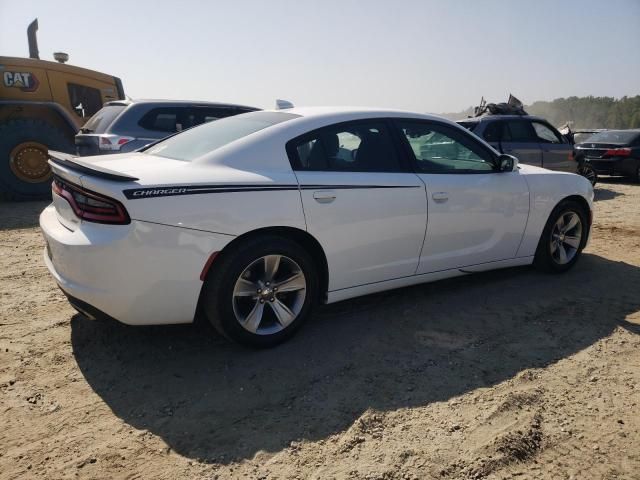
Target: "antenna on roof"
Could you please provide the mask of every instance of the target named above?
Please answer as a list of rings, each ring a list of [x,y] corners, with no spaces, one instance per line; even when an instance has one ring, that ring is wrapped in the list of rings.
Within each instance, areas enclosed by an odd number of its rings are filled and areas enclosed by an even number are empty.
[[[294,108],[294,106],[292,102],[285,100],[280,99],[276,99],[276,109],[279,110]]]

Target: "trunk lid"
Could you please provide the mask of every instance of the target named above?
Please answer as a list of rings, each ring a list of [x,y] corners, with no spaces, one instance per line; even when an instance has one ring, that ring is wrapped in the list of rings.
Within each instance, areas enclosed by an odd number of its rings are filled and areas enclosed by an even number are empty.
[[[620,148],[624,146],[624,144],[608,143],[595,143],[585,142],[587,143],[580,144],[575,147],[578,152],[584,154],[586,157],[591,158],[599,159],[604,157],[606,152],[611,149]]]

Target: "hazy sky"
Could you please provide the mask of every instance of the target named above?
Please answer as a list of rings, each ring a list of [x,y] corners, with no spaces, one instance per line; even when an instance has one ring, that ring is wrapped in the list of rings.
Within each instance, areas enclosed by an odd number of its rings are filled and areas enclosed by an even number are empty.
[[[525,103],[574,95],[616,96],[640,94],[640,0],[395,0],[377,1],[335,0],[135,1],[0,0],[0,55],[28,56],[26,26],[38,16],[40,58],[51,59],[53,50],[70,53],[70,63],[121,77],[127,94],[135,98],[166,98],[226,101],[271,108],[276,98],[285,98],[298,105],[355,105],[388,107],[433,112],[458,111],[478,102],[482,94],[491,101],[504,101],[510,91]]]

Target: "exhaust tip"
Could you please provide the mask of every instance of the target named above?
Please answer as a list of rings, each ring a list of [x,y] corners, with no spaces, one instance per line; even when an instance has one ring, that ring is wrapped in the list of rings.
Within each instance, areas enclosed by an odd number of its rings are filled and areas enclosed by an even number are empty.
[[[29,25],[27,29],[28,42],[29,50],[29,57],[33,59],[40,59],[37,40],[38,20],[36,17]]]

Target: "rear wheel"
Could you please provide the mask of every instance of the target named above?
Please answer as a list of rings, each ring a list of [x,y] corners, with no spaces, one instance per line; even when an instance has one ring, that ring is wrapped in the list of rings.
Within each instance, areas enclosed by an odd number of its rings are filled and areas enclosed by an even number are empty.
[[[311,256],[298,244],[285,238],[266,236],[244,242],[223,255],[219,262],[215,261],[204,285],[202,306],[205,314],[216,329],[227,338],[242,344],[257,347],[271,347],[287,339],[299,328],[309,315],[318,293],[317,270]]]
[[[566,272],[577,262],[585,245],[589,229],[587,215],[583,206],[575,201],[567,200],[560,203],[552,212],[544,229],[538,245],[534,261],[535,265],[543,270],[556,273]]]
[[[588,162],[584,161],[578,168],[578,174],[584,177],[590,182],[592,186],[596,185],[598,178],[597,174],[593,168],[593,166]]]
[[[0,199],[9,200],[30,200],[50,198],[50,189],[51,171],[47,162],[48,149],[69,152],[73,152],[73,143],[64,132],[48,123],[43,121],[28,119],[17,119],[0,125]]]

